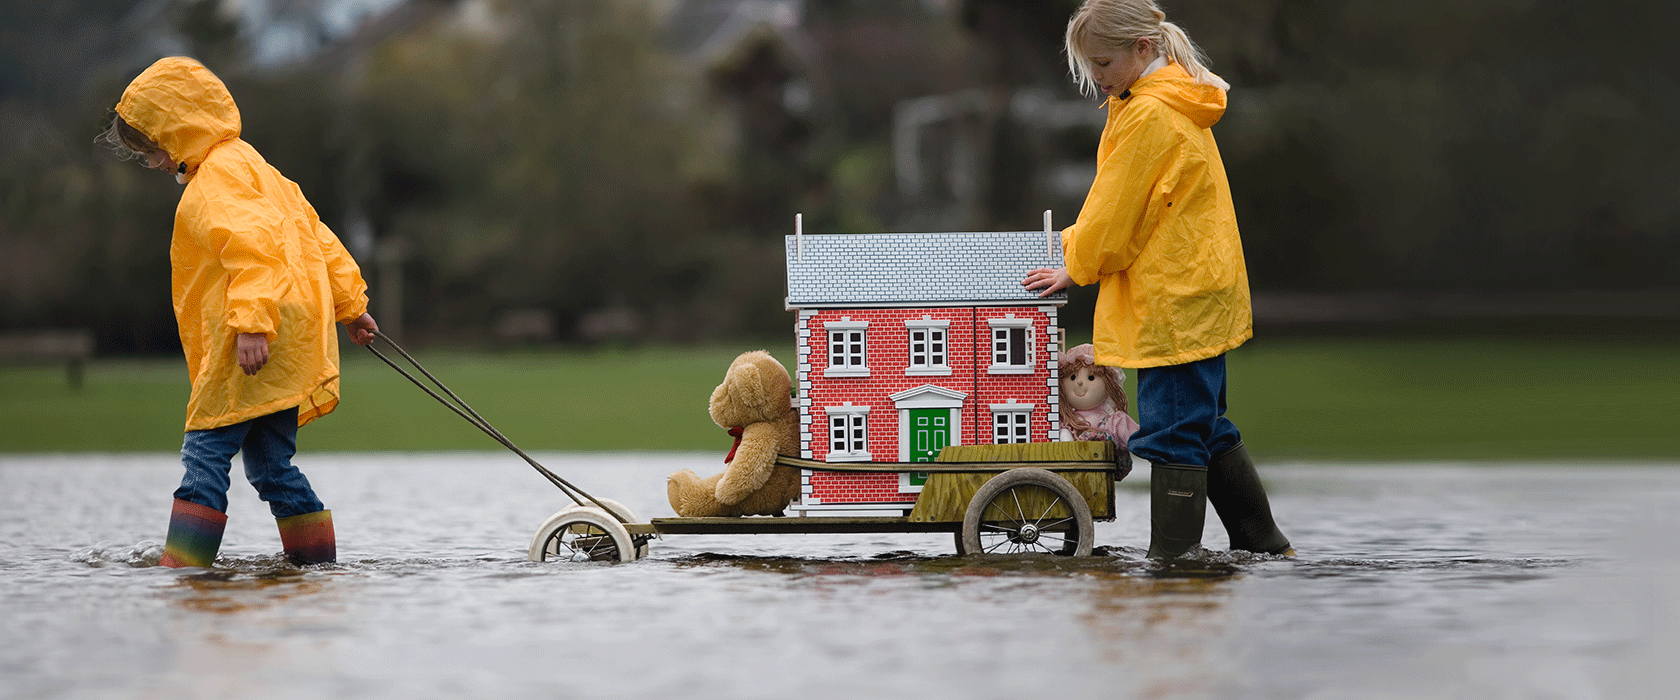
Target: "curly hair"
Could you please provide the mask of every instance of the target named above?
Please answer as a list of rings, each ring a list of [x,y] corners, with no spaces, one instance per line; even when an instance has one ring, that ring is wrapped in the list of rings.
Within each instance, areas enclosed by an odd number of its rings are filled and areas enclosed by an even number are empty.
[[[104,146],[110,150],[112,154],[122,160],[143,159],[150,154],[161,150],[159,146],[120,116],[114,116],[108,128],[95,137],[95,144]]]

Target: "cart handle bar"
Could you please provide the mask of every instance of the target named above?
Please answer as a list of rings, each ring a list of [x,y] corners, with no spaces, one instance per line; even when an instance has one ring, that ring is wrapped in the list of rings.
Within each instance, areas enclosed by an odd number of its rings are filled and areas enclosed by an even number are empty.
[[[373,332],[374,337],[385,342],[447,395],[447,400],[370,344],[366,346],[370,352],[442,404],[522,458],[578,505],[584,507],[586,499],[621,523],[630,524],[626,519],[594,497],[543,466],[514,444],[389,337],[383,333]]]

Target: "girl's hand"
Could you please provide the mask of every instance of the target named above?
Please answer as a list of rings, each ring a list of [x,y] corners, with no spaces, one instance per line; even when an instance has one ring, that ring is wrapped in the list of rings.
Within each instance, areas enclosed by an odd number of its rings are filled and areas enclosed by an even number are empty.
[[[1038,268],[1029,272],[1027,276],[1023,281],[1023,286],[1030,290],[1044,289],[1038,296],[1042,298],[1060,290],[1068,288],[1074,285],[1065,268]]]
[[[269,348],[266,335],[261,333],[239,333],[236,339],[237,360],[239,365],[246,375],[255,375],[265,365],[269,358]]]

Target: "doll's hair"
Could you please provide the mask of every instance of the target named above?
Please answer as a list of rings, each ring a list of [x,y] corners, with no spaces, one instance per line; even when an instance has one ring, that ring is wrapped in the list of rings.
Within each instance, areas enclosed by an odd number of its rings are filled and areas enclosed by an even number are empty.
[[[1093,369],[1104,384],[1109,397],[1115,404],[1118,411],[1125,412],[1129,411],[1127,396],[1123,387],[1123,375],[1117,367],[1097,365],[1090,354],[1079,352],[1077,347],[1074,351],[1062,354],[1058,366],[1058,382],[1064,377]],[[1061,425],[1075,435],[1095,428],[1077,415],[1077,411],[1065,397],[1060,403]]]
[[[152,153],[160,151],[161,147],[123,119],[120,115],[115,115],[107,129],[94,139],[95,144],[106,147],[112,154],[122,160],[143,159]]]
[[[1067,24],[1064,43],[1070,71],[1083,96],[1096,97],[1099,93],[1086,47],[1088,42],[1097,42],[1110,47],[1125,48],[1145,39],[1151,41],[1158,53],[1177,63],[1197,82],[1227,89],[1230,85],[1209,70],[1207,56],[1178,25],[1165,19],[1166,15],[1154,0],[1084,0]]]

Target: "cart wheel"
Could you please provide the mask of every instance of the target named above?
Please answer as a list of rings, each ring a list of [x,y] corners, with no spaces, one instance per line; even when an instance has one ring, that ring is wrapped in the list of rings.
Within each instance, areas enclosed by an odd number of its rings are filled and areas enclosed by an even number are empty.
[[[621,518],[621,522],[635,523],[639,521],[628,507],[617,501],[609,498],[597,497],[596,499],[612,513],[616,514]],[[640,543],[636,548],[636,559],[647,558],[649,550],[648,538],[639,538]],[[563,508],[550,518],[551,521],[562,514],[585,506],[574,503]]]
[[[1003,472],[980,487],[969,504],[962,522],[960,554],[1052,553],[1061,555],[1088,556],[1092,551],[1094,536],[1093,518],[1084,498],[1070,482],[1046,470],[1035,468],[1016,468]]]
[[[636,547],[634,539],[618,520],[596,506],[582,507],[574,506],[556,513],[538,530],[532,542],[528,556],[533,561],[598,561],[627,562],[634,561],[646,546]]]

